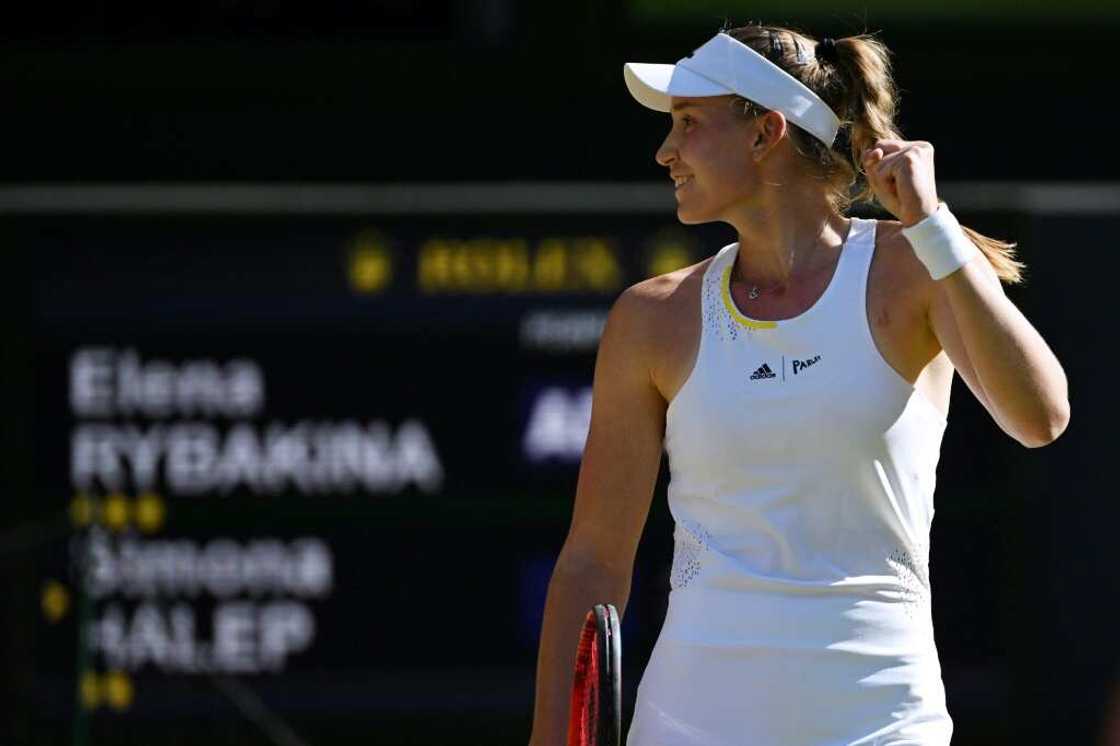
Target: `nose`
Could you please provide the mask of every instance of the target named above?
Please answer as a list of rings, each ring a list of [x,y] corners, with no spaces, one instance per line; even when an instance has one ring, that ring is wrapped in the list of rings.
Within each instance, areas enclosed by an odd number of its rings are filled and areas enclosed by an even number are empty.
[[[676,147],[671,130],[666,136],[662,143],[655,153],[655,159],[658,164],[668,168],[676,157]]]

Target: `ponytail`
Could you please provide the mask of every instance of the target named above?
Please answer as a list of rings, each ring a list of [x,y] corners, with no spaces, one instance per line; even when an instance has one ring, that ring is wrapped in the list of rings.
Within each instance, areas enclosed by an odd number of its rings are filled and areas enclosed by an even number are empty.
[[[789,126],[791,140],[798,153],[807,160],[813,173],[829,186],[829,203],[839,212],[845,212],[855,203],[878,204],[862,167],[863,154],[879,139],[904,139],[895,122],[900,96],[893,77],[890,50],[871,34],[860,34],[835,40],[835,50],[825,60],[807,51],[815,49],[817,42],[806,35],[787,28],[756,25],[730,29],[726,32],[764,56],[812,90],[834,110],[841,123],[836,144],[831,148],[795,124]],[[970,239],[987,258],[1001,281],[1011,284],[1022,282],[1025,265],[1016,258],[1016,243],[999,240],[962,226]],[[743,111],[760,109],[737,97]]]

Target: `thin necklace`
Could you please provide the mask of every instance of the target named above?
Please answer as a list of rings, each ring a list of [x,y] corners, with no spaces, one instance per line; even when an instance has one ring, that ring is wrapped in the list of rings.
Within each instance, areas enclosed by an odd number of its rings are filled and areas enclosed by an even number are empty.
[[[750,284],[750,289],[748,293],[748,300],[756,300],[763,292],[769,292],[774,289],[783,285],[788,285],[788,281],[776,283],[768,287],[762,288],[755,284]],[[738,260],[738,251],[733,261],[732,281],[737,279],[745,284],[748,284],[741,276]],[[791,268],[793,267],[796,256],[796,247],[791,255]],[[845,238],[842,242],[842,246],[846,240]]]
[[[756,300],[763,292],[768,292],[778,287],[789,283],[780,282],[764,288],[760,288],[757,284],[750,284],[750,289],[748,293],[748,300]],[[747,284],[739,272],[738,254],[733,261],[733,266],[732,279]],[[793,258],[791,256],[791,266]]]

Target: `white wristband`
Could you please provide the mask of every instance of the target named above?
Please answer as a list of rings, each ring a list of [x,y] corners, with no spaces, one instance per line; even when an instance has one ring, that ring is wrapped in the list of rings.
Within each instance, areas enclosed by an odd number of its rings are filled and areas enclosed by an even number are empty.
[[[901,231],[911,245],[918,258],[926,267],[933,279],[940,280],[957,270],[976,256],[980,251],[962,229],[946,203],[941,202],[936,212],[912,226],[904,228]]]

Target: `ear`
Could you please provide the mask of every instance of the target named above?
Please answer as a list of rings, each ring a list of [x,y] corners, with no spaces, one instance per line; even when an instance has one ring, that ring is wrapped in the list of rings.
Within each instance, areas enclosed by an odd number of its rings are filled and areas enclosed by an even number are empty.
[[[786,118],[780,111],[769,111],[755,118],[751,146],[752,158],[757,162],[762,161],[787,134],[788,126]]]

